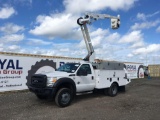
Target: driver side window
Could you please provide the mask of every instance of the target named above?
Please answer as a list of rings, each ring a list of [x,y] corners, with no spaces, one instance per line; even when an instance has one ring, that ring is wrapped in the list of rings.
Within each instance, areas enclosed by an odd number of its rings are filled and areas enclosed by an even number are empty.
[[[91,74],[91,69],[89,64],[83,64],[78,71],[87,71],[87,74]]]

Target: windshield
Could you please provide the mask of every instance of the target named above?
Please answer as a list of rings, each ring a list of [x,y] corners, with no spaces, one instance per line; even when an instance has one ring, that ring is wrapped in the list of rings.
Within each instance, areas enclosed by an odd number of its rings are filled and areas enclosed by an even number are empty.
[[[56,70],[58,71],[64,71],[65,72],[74,73],[80,65],[79,63],[69,63],[65,64],[61,66]]]

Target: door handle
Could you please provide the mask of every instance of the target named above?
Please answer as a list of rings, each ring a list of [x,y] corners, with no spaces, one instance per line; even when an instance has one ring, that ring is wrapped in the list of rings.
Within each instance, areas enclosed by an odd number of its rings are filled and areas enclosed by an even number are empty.
[[[91,79],[94,80],[94,76],[92,76]]]

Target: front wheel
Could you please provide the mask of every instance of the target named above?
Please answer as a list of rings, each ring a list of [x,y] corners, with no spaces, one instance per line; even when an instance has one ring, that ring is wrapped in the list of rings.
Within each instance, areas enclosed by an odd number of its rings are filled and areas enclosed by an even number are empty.
[[[108,92],[109,96],[113,97],[117,95],[118,91],[118,85],[116,83],[112,83],[112,84],[108,90]]]
[[[56,104],[61,107],[65,107],[70,105],[71,102],[73,97],[71,96],[73,96],[71,90],[67,88],[61,88],[57,93],[55,99]]]

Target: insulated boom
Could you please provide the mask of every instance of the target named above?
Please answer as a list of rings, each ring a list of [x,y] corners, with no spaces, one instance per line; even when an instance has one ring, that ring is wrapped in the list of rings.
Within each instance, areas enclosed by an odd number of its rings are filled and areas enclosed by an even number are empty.
[[[81,29],[85,42],[88,53],[88,55],[83,59],[86,61],[94,62],[95,56],[94,48],[93,47],[90,37],[87,26],[86,24],[90,24],[94,21],[100,19],[105,19],[110,18],[111,20],[111,28],[114,29],[118,29],[120,25],[120,15],[117,16],[117,17],[106,14],[99,14],[87,13],[84,17],[80,17],[77,21],[77,22],[81,27]]]

